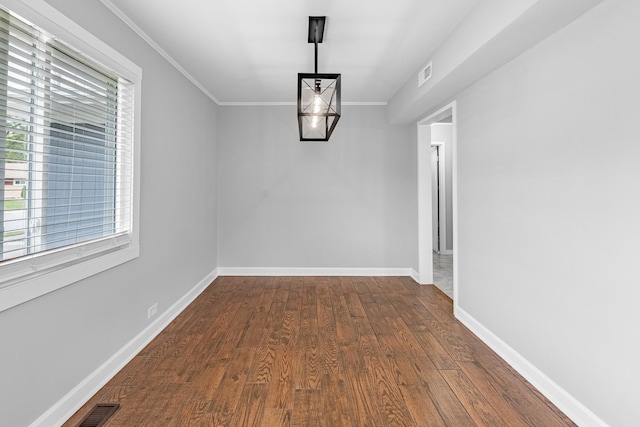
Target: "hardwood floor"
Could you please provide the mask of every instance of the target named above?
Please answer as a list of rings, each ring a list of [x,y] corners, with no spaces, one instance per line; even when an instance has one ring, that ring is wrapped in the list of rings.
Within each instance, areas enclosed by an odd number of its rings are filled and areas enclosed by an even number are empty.
[[[75,427],[96,403],[118,403],[122,406],[108,422],[106,426],[371,426],[574,426],[571,421],[452,316],[452,301],[434,286],[420,286],[408,278],[344,277],[220,277],[156,338],[64,425]]]

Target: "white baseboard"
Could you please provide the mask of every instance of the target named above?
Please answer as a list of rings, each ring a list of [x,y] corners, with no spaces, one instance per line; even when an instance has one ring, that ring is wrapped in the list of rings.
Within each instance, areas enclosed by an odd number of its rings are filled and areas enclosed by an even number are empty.
[[[414,269],[410,269],[410,274],[409,274],[412,279],[419,284],[421,284],[420,280],[420,276],[418,272]]]
[[[433,271],[431,271],[431,275],[417,273],[416,271],[416,276],[413,278],[421,285],[432,285],[434,284],[433,275]]]
[[[29,427],[40,427],[59,426],[63,424],[130,361],[154,338],[172,321],[218,277],[217,269],[210,273],[180,299],[165,311],[154,321],[94,371],[73,389],[32,423]]]
[[[551,379],[520,354],[456,304],[454,308],[454,314],[460,321],[527,380],[580,427],[609,427],[605,422]]]
[[[221,276],[409,276],[413,277],[414,270],[407,268],[293,268],[251,267],[218,267],[218,274]]]

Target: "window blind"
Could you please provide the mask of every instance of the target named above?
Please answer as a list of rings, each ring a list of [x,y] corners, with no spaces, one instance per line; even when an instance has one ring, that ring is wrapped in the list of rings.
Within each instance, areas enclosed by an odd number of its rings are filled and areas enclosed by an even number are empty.
[[[83,55],[30,23],[7,11],[0,10],[0,177],[4,183],[0,190],[0,264],[4,279],[10,279],[124,245],[129,241],[132,219],[133,84]]]

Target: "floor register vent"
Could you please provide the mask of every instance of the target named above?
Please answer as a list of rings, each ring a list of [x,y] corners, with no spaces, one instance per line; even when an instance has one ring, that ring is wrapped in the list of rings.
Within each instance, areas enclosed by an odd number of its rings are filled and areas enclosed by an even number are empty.
[[[120,405],[118,404],[96,404],[89,414],[79,423],[77,427],[99,427],[103,426],[108,419],[110,417],[119,409]]]

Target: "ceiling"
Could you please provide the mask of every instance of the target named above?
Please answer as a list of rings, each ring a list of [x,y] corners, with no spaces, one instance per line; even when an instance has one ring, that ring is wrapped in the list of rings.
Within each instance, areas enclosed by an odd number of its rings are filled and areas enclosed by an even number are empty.
[[[321,1],[299,0],[260,1],[256,0],[101,0],[165,53],[208,94],[219,103],[295,103],[297,72],[314,72],[314,47],[307,43],[308,16],[327,16],[323,43],[319,47],[319,73],[342,73],[342,98],[344,103],[386,103],[408,79],[413,78],[421,64],[425,62],[479,0],[325,0]]]

